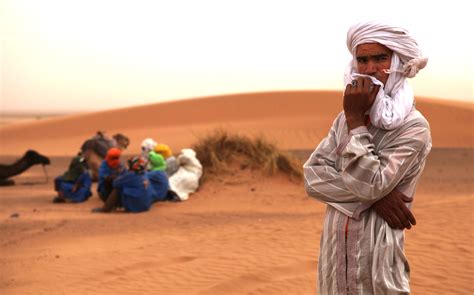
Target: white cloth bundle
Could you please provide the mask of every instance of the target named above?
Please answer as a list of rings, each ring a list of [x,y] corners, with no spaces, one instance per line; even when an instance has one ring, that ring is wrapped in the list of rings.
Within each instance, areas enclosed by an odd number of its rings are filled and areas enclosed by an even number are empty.
[[[181,201],[188,200],[189,194],[194,192],[198,189],[199,185],[199,180],[202,175],[202,166],[200,162],[197,158],[195,150],[189,149],[182,149],[180,154],[177,159],[179,164],[179,169],[169,179],[170,189],[176,193]]]
[[[407,76],[409,78],[415,77],[418,72],[426,66],[428,59],[423,56],[415,39],[413,39],[405,29],[380,22],[374,21],[356,24],[349,29],[347,36],[347,47],[352,54],[353,58],[346,69],[344,77],[344,85],[348,84],[357,77],[364,76],[357,73],[356,49],[358,45],[368,43],[380,43],[393,51],[389,77],[385,85],[376,79],[371,77],[373,83],[381,86],[373,105],[369,112],[372,125],[382,129],[393,130],[403,124],[405,117],[410,113],[413,108],[414,102],[414,94],[412,89],[406,80]]]

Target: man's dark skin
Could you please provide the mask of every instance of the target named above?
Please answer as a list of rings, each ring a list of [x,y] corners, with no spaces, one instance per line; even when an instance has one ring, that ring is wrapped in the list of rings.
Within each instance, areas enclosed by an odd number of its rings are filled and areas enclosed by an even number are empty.
[[[365,126],[366,118],[365,112],[370,109],[380,88],[380,85],[372,85],[371,79],[360,77],[347,86],[345,90],[343,104],[347,125],[349,131],[361,126]],[[412,199],[404,195],[395,188],[387,195],[373,204],[371,208],[381,217],[386,221],[391,228],[402,229],[410,229],[412,225],[416,225],[416,220],[410,210],[406,207],[405,203],[411,202]],[[372,76],[376,78],[385,85],[388,79],[388,74],[382,70],[390,69],[392,51],[386,47],[378,43],[366,43],[358,46],[356,53],[357,65],[358,73]]]

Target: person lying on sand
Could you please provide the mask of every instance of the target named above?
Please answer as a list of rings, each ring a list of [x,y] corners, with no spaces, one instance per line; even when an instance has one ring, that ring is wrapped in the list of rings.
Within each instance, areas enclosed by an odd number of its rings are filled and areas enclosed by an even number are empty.
[[[102,132],[103,131],[98,131],[97,134],[83,143],[80,150],[85,159],[88,166],[90,170],[93,181],[98,181],[99,168],[102,162],[105,158],[108,150],[113,147],[120,148],[118,149],[125,150],[129,146],[130,142],[128,137],[120,133],[114,134],[111,139]]]
[[[153,201],[153,192],[148,180],[145,175],[145,169],[146,161],[140,157],[136,156],[128,160],[129,171],[128,171],[115,179],[113,183],[113,189],[105,202],[104,206],[102,207],[92,209],[92,212],[101,212],[106,213],[114,211],[117,208],[123,208],[125,211],[137,213],[149,210]]]
[[[89,174],[84,158],[79,154],[71,160],[68,170],[62,175],[55,178],[54,187],[58,195],[53,199],[53,203],[59,203],[70,202],[77,203],[86,201],[92,194],[91,190],[92,180]]]
[[[14,185],[14,181],[9,178],[22,173],[34,165],[40,164],[44,166],[50,164],[50,159],[34,150],[28,150],[22,157],[12,164],[0,164],[0,186]]]
[[[105,202],[113,189],[113,181],[119,176],[125,173],[126,169],[124,165],[120,162],[120,158],[122,151],[118,148],[110,148],[107,152],[105,159],[102,162],[99,168],[98,181],[97,191],[99,196],[101,200]]]

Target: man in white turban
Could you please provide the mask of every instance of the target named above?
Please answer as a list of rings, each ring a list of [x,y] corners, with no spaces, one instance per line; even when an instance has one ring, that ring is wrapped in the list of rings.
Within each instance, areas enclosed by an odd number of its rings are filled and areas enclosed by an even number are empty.
[[[410,210],[416,186],[425,164],[426,158],[431,148],[431,137],[428,122],[414,107],[413,92],[405,79],[413,77],[426,65],[427,60],[421,53],[415,41],[405,29],[377,22],[365,22],[353,26],[348,30],[347,45],[354,58],[345,73],[346,85],[343,104],[344,111],[337,116],[327,136],[318,146],[304,165],[305,185],[307,194],[328,205],[321,240],[318,268],[318,284],[319,294],[410,294],[409,267],[404,251],[404,230],[412,227],[417,222]]]
[[[396,128],[403,124],[404,119],[412,111],[414,104],[414,95],[412,90],[406,79],[415,77],[419,70],[424,68],[427,63],[427,58],[423,56],[416,41],[405,29],[377,22],[371,22],[356,24],[349,29],[347,36],[347,46],[353,57],[345,73],[345,86],[362,77],[367,77],[371,79],[372,84],[380,86],[375,98],[374,104],[370,110],[370,118],[373,125],[383,129],[391,130]],[[370,68],[359,69],[361,62],[368,61],[361,58],[357,59],[356,52],[359,45],[364,44],[375,44],[383,46],[390,51],[389,58],[383,68],[378,68],[374,67]]]

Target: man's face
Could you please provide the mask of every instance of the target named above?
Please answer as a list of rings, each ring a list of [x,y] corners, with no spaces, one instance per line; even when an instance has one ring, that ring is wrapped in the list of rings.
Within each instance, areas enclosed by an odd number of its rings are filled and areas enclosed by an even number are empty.
[[[388,48],[378,43],[367,43],[358,45],[356,51],[357,69],[358,73],[372,76],[383,83],[385,85],[388,79],[389,74],[386,73],[382,70],[389,70],[391,65],[392,51]]]

